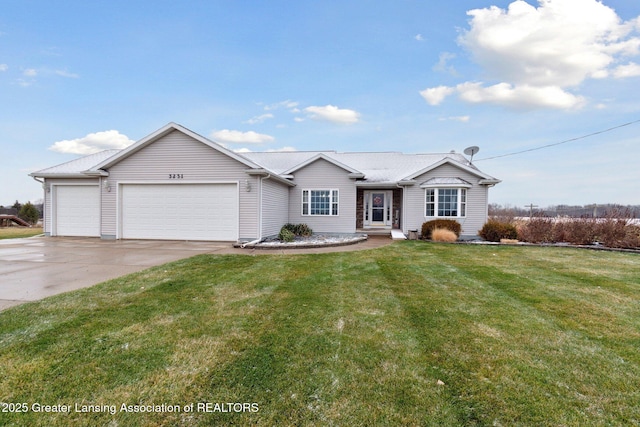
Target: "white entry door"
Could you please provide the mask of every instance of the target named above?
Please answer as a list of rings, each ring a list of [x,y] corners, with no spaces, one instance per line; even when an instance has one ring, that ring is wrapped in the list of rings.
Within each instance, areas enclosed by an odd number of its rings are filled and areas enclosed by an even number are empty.
[[[364,194],[364,225],[371,227],[390,227],[392,223],[392,191],[365,191]]]

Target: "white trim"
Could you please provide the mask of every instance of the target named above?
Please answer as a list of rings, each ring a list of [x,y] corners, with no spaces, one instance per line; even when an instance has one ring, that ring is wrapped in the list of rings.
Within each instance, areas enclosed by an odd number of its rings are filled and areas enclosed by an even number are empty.
[[[463,219],[467,217],[468,209],[468,192],[466,187],[460,186],[441,186],[439,187],[428,187],[424,188],[423,214],[425,219],[435,218],[436,219]],[[465,203],[464,201],[465,209],[465,215],[449,216],[442,216],[438,215],[439,209],[439,190],[446,190],[451,189],[457,190],[457,213],[461,212],[462,203],[461,190],[465,190]],[[428,216],[426,211],[427,193],[428,190],[434,190],[434,216]]]
[[[363,228],[368,229],[384,228],[387,229],[393,228],[394,211],[393,210],[393,190],[386,189],[372,190],[363,190]],[[374,193],[383,193],[385,197],[383,209],[383,213],[384,217],[383,224],[372,224],[373,220],[372,219],[372,200],[369,200]],[[367,216],[369,216],[369,220],[367,220]]]
[[[301,191],[301,217],[339,217],[341,209],[340,208],[340,192],[339,188],[302,188]],[[309,213],[304,214],[304,206],[305,202],[304,193],[305,191],[309,192],[314,191],[328,191],[330,199],[329,206],[329,211],[330,213],[326,215],[322,214],[311,214],[311,193],[308,194],[309,198],[308,203],[308,207]],[[336,204],[336,201],[333,200],[333,191],[337,192],[337,209],[337,214],[333,215],[333,205]]]

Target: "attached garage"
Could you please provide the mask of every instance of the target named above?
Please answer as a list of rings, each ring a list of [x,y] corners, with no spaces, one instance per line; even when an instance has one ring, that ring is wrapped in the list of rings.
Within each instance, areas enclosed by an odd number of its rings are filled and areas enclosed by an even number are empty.
[[[66,236],[100,237],[100,190],[98,185],[55,185],[53,190],[54,196],[54,200],[53,235]]]
[[[194,240],[215,241],[236,241],[239,237],[239,204],[238,183],[166,183],[162,184],[128,183],[120,184],[120,237],[126,239]]]

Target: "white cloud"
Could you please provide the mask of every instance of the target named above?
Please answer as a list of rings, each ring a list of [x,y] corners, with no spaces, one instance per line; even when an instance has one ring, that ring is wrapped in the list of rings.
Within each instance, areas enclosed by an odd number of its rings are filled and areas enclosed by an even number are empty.
[[[584,103],[585,99],[565,91],[561,87],[553,86],[538,87],[527,85],[522,85],[514,86],[508,83],[501,83],[486,87],[479,83],[468,83],[459,84],[456,89],[461,99],[470,103],[490,103],[515,108],[534,108],[573,109],[581,107]]]
[[[266,150],[266,152],[293,152],[297,151],[297,149],[293,147],[287,146],[279,148]],[[237,149],[233,149],[234,152],[239,153],[250,153],[254,151],[248,148],[244,147]]]
[[[26,69],[23,71],[23,75],[27,77],[34,77],[38,75],[37,70],[33,69]]]
[[[264,106],[264,110],[266,111],[275,110],[281,108],[283,108],[291,110],[295,110],[299,103],[294,101],[289,100],[285,100],[280,102],[271,104]]]
[[[539,0],[537,8],[522,0],[516,0],[510,4],[506,10],[494,6],[467,12],[471,17],[469,29],[461,34],[458,40],[459,44],[469,51],[473,60],[483,68],[485,79],[494,81],[487,87],[478,83],[470,82],[464,83],[456,88],[462,99],[468,102],[488,102],[516,108],[555,108],[560,109],[575,108],[584,104],[584,98],[568,92],[567,88],[576,88],[588,78],[628,77],[639,75],[638,67],[632,63],[621,66],[620,62],[626,58],[640,54],[640,38],[637,34],[640,29],[640,17],[624,23],[611,8],[596,0]],[[452,95],[451,91],[445,93],[441,87],[424,90],[420,93],[432,105],[438,105],[444,98],[436,95]],[[441,57],[436,69],[446,63]]]
[[[470,116],[450,116],[452,117],[448,117],[439,119],[441,121],[456,121],[460,122],[465,123],[469,122],[470,118]]]
[[[242,132],[242,131],[223,129],[225,130],[215,131],[211,133],[211,137],[215,140],[230,143],[245,143],[258,144],[272,141],[276,138],[265,134],[261,134],[253,131]]]
[[[270,113],[266,113],[268,114],[264,114],[256,116],[255,116],[245,122],[245,123],[250,124],[255,124],[264,122],[265,120],[274,118],[274,115]]]
[[[266,151],[268,152],[292,152],[299,151],[295,148],[290,146],[287,146],[276,149],[270,149]]]
[[[55,74],[62,77],[71,78],[79,78],[79,75],[75,73],[71,73],[65,70],[55,70],[54,73]]]
[[[327,105],[325,106],[311,106],[304,109],[310,118],[318,120],[324,120],[336,123],[340,123],[349,124],[358,122],[360,114],[354,110],[346,109],[341,109],[332,105]]]
[[[454,67],[448,64],[451,59],[457,58],[455,54],[448,52],[442,52],[439,56],[439,62],[431,68],[435,71],[442,72],[447,72],[452,75],[457,75],[457,72]]]
[[[450,87],[444,86],[437,86],[439,87],[430,88],[420,91],[420,95],[431,105],[435,106],[440,104],[446,97],[454,93],[455,89]]]
[[[621,78],[632,77],[640,76],[640,65],[635,63],[631,63],[619,66],[613,70],[613,76],[617,78]]]
[[[135,142],[125,135],[121,134],[116,130],[110,130],[101,132],[91,133],[81,138],[58,141],[48,148],[51,150],[62,153],[68,153],[85,155],[94,153],[108,149],[120,149],[125,148]]]
[[[2,72],[7,71],[9,67],[8,66],[7,64],[0,64],[0,72]]]
[[[416,41],[424,41],[424,36],[423,38],[422,34],[418,34],[414,37]]]

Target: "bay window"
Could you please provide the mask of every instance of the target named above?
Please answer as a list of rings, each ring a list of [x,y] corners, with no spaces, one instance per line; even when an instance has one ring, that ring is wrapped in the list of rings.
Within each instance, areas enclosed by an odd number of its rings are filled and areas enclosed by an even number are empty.
[[[466,217],[466,188],[425,188],[425,217]]]

